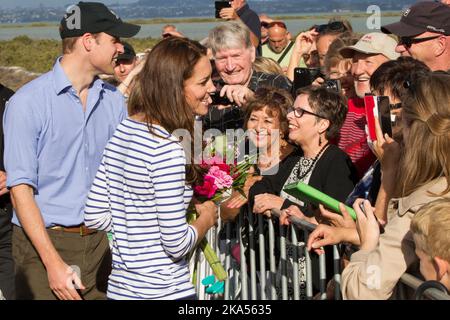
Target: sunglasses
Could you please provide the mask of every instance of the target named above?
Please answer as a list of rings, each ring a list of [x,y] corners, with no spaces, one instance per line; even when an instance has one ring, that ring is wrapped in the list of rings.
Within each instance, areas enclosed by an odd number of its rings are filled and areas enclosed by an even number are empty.
[[[327,24],[320,25],[315,28],[317,33],[324,33],[328,31],[336,31],[343,32],[347,31],[347,27],[345,26],[343,22],[339,21],[335,21]]]
[[[407,48],[411,48],[412,45],[415,44],[431,40],[432,40],[437,38],[441,36],[439,34],[438,36],[434,36],[422,38],[403,37],[401,37],[399,43],[398,41],[398,45],[402,45],[406,47]]]
[[[287,27],[285,23],[281,21],[275,21],[271,22],[267,24],[267,28],[272,28],[270,27],[278,26],[282,28],[287,29]]]
[[[172,36],[172,34],[168,33],[164,33],[162,36],[163,40],[164,39],[168,38]]]
[[[306,110],[301,107],[292,107],[288,109],[288,113],[293,112],[294,112],[294,116],[298,118],[301,118],[305,113],[308,114],[315,116],[319,118],[326,119],[326,118],[322,116],[312,112]]]

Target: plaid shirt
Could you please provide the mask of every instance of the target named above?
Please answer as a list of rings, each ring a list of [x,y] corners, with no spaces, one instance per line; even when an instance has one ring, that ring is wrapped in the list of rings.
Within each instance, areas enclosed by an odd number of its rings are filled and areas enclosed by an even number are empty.
[[[215,106],[211,106],[207,115],[204,116],[203,121],[204,128],[205,130],[213,128],[224,132],[228,129],[238,129],[244,127],[244,120],[245,112],[238,106],[234,105],[228,108],[220,110]],[[287,90],[290,92],[292,85],[290,81],[287,77],[281,75],[261,73],[253,71],[248,87],[248,88],[254,92],[261,87],[274,87]]]

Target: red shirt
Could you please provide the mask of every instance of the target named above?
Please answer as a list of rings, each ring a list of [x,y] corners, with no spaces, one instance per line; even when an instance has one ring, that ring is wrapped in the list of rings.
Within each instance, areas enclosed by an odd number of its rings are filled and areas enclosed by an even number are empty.
[[[366,119],[365,114],[364,99],[358,98],[348,99],[348,110],[346,118],[340,131],[340,135],[338,139],[338,146],[349,155],[358,172],[359,177],[363,176],[370,166],[376,159],[374,155],[371,151],[367,143],[367,136],[365,132]]]

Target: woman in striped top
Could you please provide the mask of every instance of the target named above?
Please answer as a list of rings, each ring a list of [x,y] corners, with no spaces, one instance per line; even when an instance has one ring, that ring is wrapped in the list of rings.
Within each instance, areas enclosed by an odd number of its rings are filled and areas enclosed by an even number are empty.
[[[179,138],[174,133],[175,129],[193,133],[195,115],[205,115],[212,100],[209,94],[215,90],[211,80],[211,67],[204,47],[194,41],[173,37],[162,41],[154,47],[148,56],[142,71],[136,78],[135,86],[129,101],[129,117],[120,124],[105,149],[102,160],[88,197],[85,209],[85,224],[90,228],[111,232],[113,236],[113,253],[112,272],[109,278],[107,296],[111,299],[183,299],[196,297],[190,278],[186,256],[217,220],[217,209],[211,201],[196,206],[199,218],[189,226],[186,221],[186,212],[192,197],[191,185],[201,179],[201,171],[186,155]]]

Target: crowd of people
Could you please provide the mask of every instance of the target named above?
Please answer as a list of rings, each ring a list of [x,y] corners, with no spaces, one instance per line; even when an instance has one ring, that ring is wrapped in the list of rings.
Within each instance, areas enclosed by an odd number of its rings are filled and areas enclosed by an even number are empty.
[[[79,27],[73,28],[69,12],[61,21],[62,55],[55,62],[53,69],[14,92],[0,86],[0,103],[2,108],[0,186],[0,294],[7,299],[87,300],[94,299],[197,299],[188,263],[192,251],[219,219],[234,224],[238,216],[244,217],[243,231],[259,215],[269,219],[273,210],[280,211],[279,225],[290,225],[292,216],[318,226],[309,236],[299,238],[313,254],[312,268],[317,268],[318,257],[337,243],[344,248],[341,290],[344,299],[396,299],[396,286],[405,271],[450,288],[450,6],[444,2],[419,1],[404,12],[399,22],[383,26],[380,31],[357,35],[348,21],[336,18],[293,35],[285,23],[254,12],[244,0],[234,0],[218,14],[223,20],[200,42],[188,38],[172,24],[164,26],[159,43],[144,53],[137,53],[130,44],[120,39],[134,37],[141,27],[123,21],[102,3],[81,2],[77,5],[82,18]],[[243,190],[233,192],[219,206],[212,201],[200,202],[192,190],[204,180],[204,169],[198,162],[195,145],[196,127],[221,133],[242,129],[248,133],[246,144],[259,150],[255,164],[250,168]],[[353,220],[342,204],[341,215],[288,194],[283,188],[300,181],[354,208],[357,220]],[[373,96],[388,99],[390,135],[385,131],[379,118],[375,118],[375,139],[368,132],[366,98]],[[298,86],[298,69],[317,75],[306,85]],[[185,214],[194,207],[198,218],[189,224]],[[194,139],[186,139],[178,133],[189,132]]]

